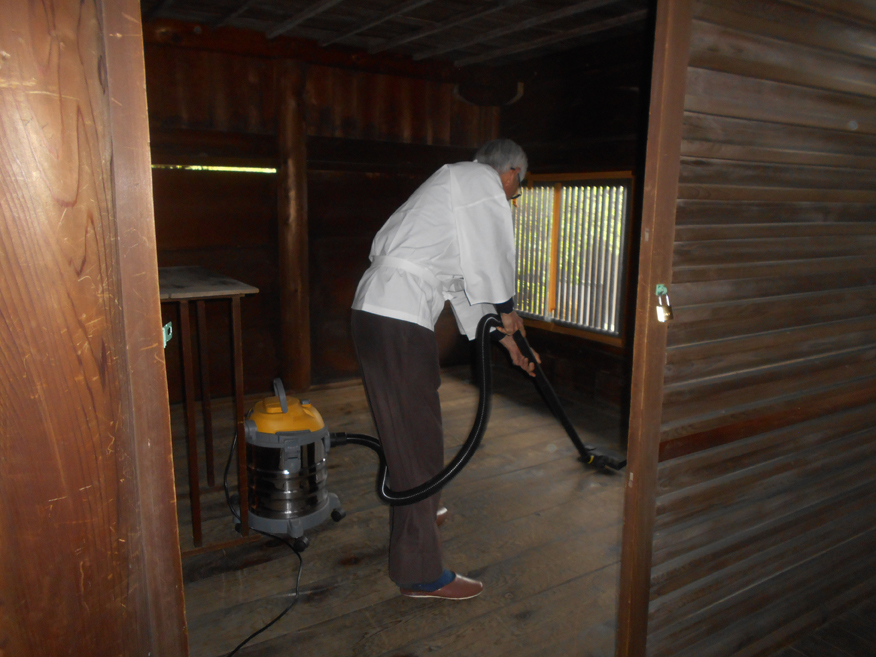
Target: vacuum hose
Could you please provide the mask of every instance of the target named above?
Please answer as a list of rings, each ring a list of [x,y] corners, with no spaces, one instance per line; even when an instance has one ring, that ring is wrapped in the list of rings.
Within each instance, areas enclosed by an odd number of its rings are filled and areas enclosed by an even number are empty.
[[[380,460],[377,482],[377,494],[379,498],[393,506],[403,506],[419,502],[435,494],[454,478],[467,464],[479,446],[488,423],[491,407],[492,375],[490,342],[487,338],[492,328],[502,326],[502,322],[497,315],[491,314],[482,318],[477,328],[476,364],[478,377],[480,382],[478,407],[475,421],[467,439],[451,462],[439,473],[425,483],[404,491],[392,491],[387,484],[388,472],[383,451],[378,439],[364,434],[338,432],[331,434],[331,445],[357,444],[370,448],[376,452]]]
[[[330,434],[332,446],[355,444],[370,448],[378,455],[380,462],[377,478],[377,496],[394,507],[417,503],[437,493],[463,469],[479,446],[488,423],[491,407],[492,382],[491,347],[488,337],[493,328],[503,326],[499,316],[492,314],[483,317],[479,323],[476,334],[476,366],[479,382],[479,401],[475,421],[467,439],[451,462],[439,473],[425,483],[404,491],[392,491],[387,484],[388,472],[383,451],[378,438],[363,434],[340,432]],[[523,335],[517,331],[513,337],[521,352],[535,367],[536,385],[553,413],[561,423],[584,463],[603,471],[623,469],[627,460],[615,454],[583,443],[563,409],[555,392],[543,372]],[[504,334],[494,333],[498,337]]]

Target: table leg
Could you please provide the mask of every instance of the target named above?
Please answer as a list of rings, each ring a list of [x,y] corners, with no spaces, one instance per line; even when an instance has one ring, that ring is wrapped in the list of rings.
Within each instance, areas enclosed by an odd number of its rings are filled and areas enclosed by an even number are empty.
[[[202,398],[202,409],[207,479],[208,486],[215,487],[215,473],[212,416],[209,373],[209,364],[205,310],[205,300],[197,300],[196,305],[197,313],[201,392]]]
[[[237,426],[238,468],[238,488],[240,507],[241,535],[245,536],[249,535],[248,519],[248,485],[246,455],[246,443],[244,425],[244,401],[243,368],[240,296],[235,296],[231,298],[232,306],[232,329],[234,372],[234,391]]]
[[[200,499],[199,476],[196,423],[194,406],[195,402],[190,319],[188,300],[180,300],[180,325],[182,334],[181,338],[185,400],[186,429],[187,437],[187,454],[193,534],[193,542],[196,547],[200,547],[202,542],[202,524]]]

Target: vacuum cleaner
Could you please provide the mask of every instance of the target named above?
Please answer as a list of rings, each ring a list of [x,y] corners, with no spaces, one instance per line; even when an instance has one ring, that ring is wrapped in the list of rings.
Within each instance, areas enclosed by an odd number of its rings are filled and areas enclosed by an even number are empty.
[[[477,329],[476,356],[476,372],[479,383],[479,400],[475,421],[465,442],[450,463],[435,477],[412,489],[397,492],[389,488],[386,463],[379,439],[364,434],[340,432],[330,433],[318,411],[306,400],[288,398],[279,378],[274,381],[274,396],[258,402],[245,419],[245,430],[249,504],[249,526],[259,533],[294,539],[294,549],[301,551],[309,545],[304,533],[330,517],[337,522],[346,516],[337,497],[326,490],[327,473],[326,458],[332,448],[348,444],[365,446],[375,451],[379,459],[376,487],[378,498],[393,506],[413,504],[434,495],[462,471],[481,443],[490,415],[492,380],[490,335],[500,338],[505,335],[492,329],[503,327],[500,318],[494,314],[483,317]],[[621,470],[627,463],[621,456],[583,443],[564,411],[556,394],[535,358],[524,336],[517,331],[513,337],[522,354],[535,365],[535,383],[553,413],[561,423],[585,464],[604,471]],[[235,516],[240,518],[229,497],[229,503]],[[226,467],[226,497],[228,492]]]

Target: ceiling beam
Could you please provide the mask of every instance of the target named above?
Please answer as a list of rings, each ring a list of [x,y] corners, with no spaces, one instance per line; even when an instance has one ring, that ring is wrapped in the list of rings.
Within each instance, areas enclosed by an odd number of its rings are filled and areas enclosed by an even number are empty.
[[[344,0],[322,0],[315,3],[310,7],[300,12],[291,18],[281,23],[265,35],[270,40],[286,32],[308,19],[333,7]]]
[[[395,9],[380,15],[370,22],[355,28],[347,32],[319,42],[319,45],[324,47],[331,44],[348,38],[368,29],[430,3],[435,0],[412,0]]]
[[[621,1],[619,0],[587,0],[562,9],[538,15],[529,19],[518,22],[478,35],[468,40],[449,44],[427,51],[423,51],[412,55],[415,61],[436,56],[443,53],[464,48],[474,44],[483,43],[510,34],[558,20]]]
[[[247,10],[254,4],[256,0],[245,0],[239,7],[225,14],[211,24],[212,29],[217,29],[223,26],[232,20],[243,14]]]
[[[368,53],[372,54],[393,48],[457,26],[521,3],[527,0],[503,0],[486,8],[481,6],[438,24],[424,28],[420,30],[385,41],[369,48]]]
[[[641,10],[574,29],[557,34],[547,36],[520,44],[499,49],[480,55],[464,58],[453,63],[459,67],[491,60],[496,58],[545,46],[593,33],[603,31],[629,23],[646,20],[648,10]]]

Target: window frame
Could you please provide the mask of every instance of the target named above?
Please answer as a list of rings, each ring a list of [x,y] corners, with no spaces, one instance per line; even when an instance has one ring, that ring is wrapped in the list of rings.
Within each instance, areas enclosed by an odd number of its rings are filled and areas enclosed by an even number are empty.
[[[622,270],[618,284],[619,294],[618,335],[609,334],[595,329],[573,326],[553,320],[549,321],[542,319],[521,316],[526,326],[561,334],[571,335],[621,348],[627,343],[625,337],[628,315],[628,302],[630,295],[630,271],[632,252],[632,234],[633,214],[636,189],[636,180],[632,171],[601,171],[595,172],[561,173],[528,173],[524,190],[533,187],[535,183],[554,183],[553,219],[551,229],[551,264],[548,291],[548,308],[551,313],[556,310],[558,282],[557,258],[559,249],[561,203],[560,198],[564,183],[584,181],[593,182],[598,181],[629,180],[629,198],[627,204],[627,214],[622,236],[623,243]]]

